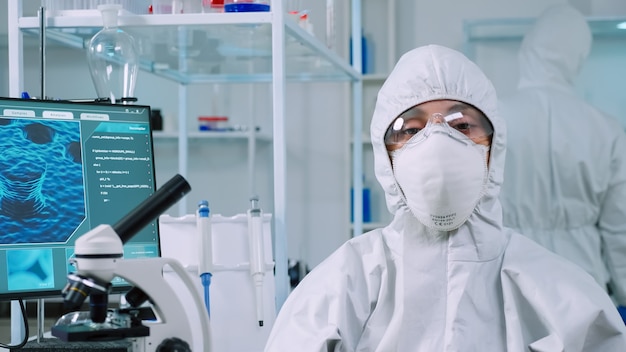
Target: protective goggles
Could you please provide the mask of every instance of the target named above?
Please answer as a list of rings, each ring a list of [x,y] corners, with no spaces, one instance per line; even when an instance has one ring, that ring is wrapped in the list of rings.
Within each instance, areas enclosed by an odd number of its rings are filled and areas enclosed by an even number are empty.
[[[408,143],[417,143],[430,135],[430,133],[437,132],[449,133],[450,135],[459,137],[460,133],[477,144],[484,144],[489,145],[493,134],[493,128],[490,122],[482,112],[466,104],[460,104],[449,111],[444,113],[435,113],[429,116],[426,114],[417,106],[406,111],[399,116],[394,120],[386,131],[384,141],[388,150],[394,150],[399,148]]]

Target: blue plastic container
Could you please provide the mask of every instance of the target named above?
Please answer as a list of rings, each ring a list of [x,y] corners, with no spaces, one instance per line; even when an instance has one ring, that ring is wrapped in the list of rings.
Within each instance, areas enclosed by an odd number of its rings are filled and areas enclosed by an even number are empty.
[[[232,3],[224,5],[224,12],[270,12],[270,5],[261,3],[253,3],[241,2],[239,3]]]
[[[364,224],[372,221],[371,216],[371,205],[370,188],[363,188],[362,198],[363,202],[363,214],[362,216]],[[352,187],[350,191],[351,200],[350,221],[354,223],[354,190]]]
[[[361,39],[362,53],[361,57],[362,63],[362,74],[366,74],[370,73],[369,66],[368,57],[368,41],[364,34],[362,34]],[[352,38],[350,38],[349,43],[349,56],[350,64],[354,63],[353,62],[352,43]]]

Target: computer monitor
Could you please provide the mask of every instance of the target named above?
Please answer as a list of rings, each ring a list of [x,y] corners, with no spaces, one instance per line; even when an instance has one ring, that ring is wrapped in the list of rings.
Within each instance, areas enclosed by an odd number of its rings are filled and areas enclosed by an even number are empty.
[[[24,298],[42,298],[59,296],[67,281],[67,274],[76,270],[70,262],[76,239],[99,224],[114,224],[154,192],[156,187],[152,138],[150,122],[150,110],[149,106],[0,98],[0,300]],[[158,222],[155,220],[124,244],[124,258],[155,257],[160,255],[158,232]],[[123,280],[117,277],[113,282],[113,292],[125,290],[130,286]]]

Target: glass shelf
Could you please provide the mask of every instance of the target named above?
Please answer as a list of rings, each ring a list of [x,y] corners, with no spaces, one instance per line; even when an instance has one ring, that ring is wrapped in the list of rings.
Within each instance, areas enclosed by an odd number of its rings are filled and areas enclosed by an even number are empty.
[[[512,40],[520,40],[530,28],[535,19],[533,18],[493,18],[495,19],[467,20],[464,23],[464,31],[466,36],[466,40],[470,42],[487,41]],[[587,17],[588,22],[594,38],[626,38],[626,29],[619,26],[622,22],[626,25],[626,17]]]
[[[272,82],[272,31],[271,13],[214,13],[208,14],[144,15],[123,15],[118,18],[120,27],[136,38],[139,46],[141,70],[184,84],[201,83]],[[346,62],[297,25],[293,20],[285,15],[285,45],[283,49],[287,80],[316,81],[358,80],[362,77]],[[83,50],[92,36],[102,28],[100,15],[95,13],[91,16],[69,16],[47,17],[46,22],[46,44],[54,43]],[[39,37],[39,19],[35,17],[21,17],[18,25],[24,33]]]

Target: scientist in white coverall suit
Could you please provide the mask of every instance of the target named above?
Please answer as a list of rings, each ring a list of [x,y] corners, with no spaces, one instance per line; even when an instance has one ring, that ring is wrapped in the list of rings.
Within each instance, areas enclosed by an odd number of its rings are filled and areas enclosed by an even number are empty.
[[[288,297],[280,311],[265,348],[267,352],[290,351],[397,351],[446,352],[469,351],[492,352],[550,351],[626,352],[626,329],[610,298],[591,276],[575,265],[524,237],[503,228],[499,195],[505,159],[505,127],[497,111],[497,98],[493,86],[479,68],[459,52],[444,47],[431,45],[415,49],[403,55],[380,90],[371,126],[376,176],[385,192],[388,209],[395,215],[390,224],[349,240],[310,272]]]
[[[574,81],[588,56],[592,41],[591,32],[584,17],[573,8],[565,4],[547,8],[524,38],[519,53],[520,79],[517,93],[501,100],[499,110],[509,129],[504,183],[501,196],[504,224],[529,237],[542,245],[579,265],[594,277],[601,286],[609,288],[617,304],[626,306],[626,135],[619,123],[588,104],[575,90]]]

